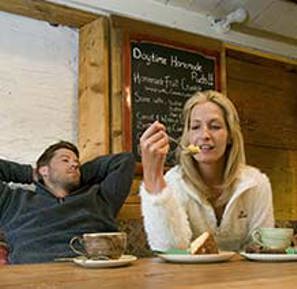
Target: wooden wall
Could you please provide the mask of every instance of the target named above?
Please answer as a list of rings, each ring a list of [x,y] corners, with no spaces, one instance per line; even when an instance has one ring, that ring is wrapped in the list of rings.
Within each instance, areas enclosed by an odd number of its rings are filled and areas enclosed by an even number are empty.
[[[226,62],[227,88],[229,97],[233,100],[239,112],[246,145],[247,161],[251,164],[260,168],[270,177],[272,183],[275,211],[275,215],[278,220],[292,220],[297,218],[297,89],[297,64],[292,61],[284,62],[273,59],[273,57],[262,57],[238,51],[226,49]]]

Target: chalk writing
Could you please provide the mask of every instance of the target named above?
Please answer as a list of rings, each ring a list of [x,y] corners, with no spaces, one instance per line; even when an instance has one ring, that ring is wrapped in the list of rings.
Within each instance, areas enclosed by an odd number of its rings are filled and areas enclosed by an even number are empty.
[[[183,123],[181,118],[183,107],[187,99],[196,92],[208,89],[215,89],[216,77],[215,72],[218,58],[214,56],[206,55],[199,52],[187,50],[154,43],[134,40],[130,42],[131,76],[131,97],[132,131],[132,150],[140,162],[139,141],[140,137],[145,129],[156,120],[164,123],[169,134],[175,138],[179,138],[182,132]],[[174,165],[174,153],[175,147],[173,144],[167,159],[167,165]]]

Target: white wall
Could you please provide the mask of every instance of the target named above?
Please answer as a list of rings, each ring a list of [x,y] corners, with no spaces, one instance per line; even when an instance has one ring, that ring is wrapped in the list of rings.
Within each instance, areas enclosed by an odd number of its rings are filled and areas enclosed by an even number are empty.
[[[78,30],[60,26],[55,28],[47,23],[29,18],[14,15],[0,12],[0,138],[0,157],[7,158],[12,160],[34,164],[40,153],[49,145],[61,139],[77,143],[77,102]]]

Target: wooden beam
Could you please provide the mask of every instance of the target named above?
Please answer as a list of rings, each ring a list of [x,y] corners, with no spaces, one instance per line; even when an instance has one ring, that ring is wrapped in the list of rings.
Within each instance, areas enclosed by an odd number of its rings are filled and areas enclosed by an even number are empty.
[[[47,1],[41,0],[0,0],[0,11],[8,12],[11,13],[36,19],[46,21],[54,25],[62,25],[79,28],[90,22],[94,21],[99,16],[92,13],[86,12],[73,8],[51,3]]]
[[[217,51],[221,51],[223,45],[222,41],[199,35],[190,33],[186,33],[183,31],[171,28],[165,27],[150,23],[131,19],[115,15],[111,15],[112,27],[116,29],[121,29],[124,34],[129,35],[149,35],[155,38],[158,38],[168,42],[179,43],[189,47],[198,47],[202,49],[212,50]]]
[[[112,152],[116,153],[117,152],[123,151],[123,137],[124,137],[122,117],[123,109],[123,99],[124,95],[123,90],[123,53],[123,44],[122,33],[120,29],[115,29],[111,28],[111,56],[112,62],[111,66],[112,70],[111,89],[111,104],[112,124],[111,128],[112,146]]]
[[[100,155],[106,154],[110,152],[109,145],[109,128],[110,124],[109,111],[109,46],[108,21],[104,16],[86,25],[80,29],[79,82],[79,108],[78,141],[81,154],[81,159],[85,161]]]
[[[264,52],[254,49],[240,46],[233,44],[224,43],[224,45],[225,49],[229,51],[231,50],[244,53],[247,55],[256,56],[260,57],[264,59],[267,59],[279,61],[285,63],[296,65],[297,65],[297,60],[295,59],[291,59],[287,57],[282,56],[266,52]]]

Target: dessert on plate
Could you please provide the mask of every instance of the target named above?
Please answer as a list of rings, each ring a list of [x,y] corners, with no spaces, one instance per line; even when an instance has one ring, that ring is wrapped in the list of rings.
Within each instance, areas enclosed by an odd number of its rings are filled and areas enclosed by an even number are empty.
[[[213,235],[209,232],[205,232],[202,234],[193,241],[190,245],[190,253],[195,255],[198,254],[218,254],[219,252],[216,242]]]
[[[165,252],[166,254],[181,255],[197,255],[214,254],[218,254],[219,252],[217,244],[213,235],[209,232],[205,232],[199,236],[194,240],[191,243],[189,248],[187,249],[172,248],[168,250]]]

